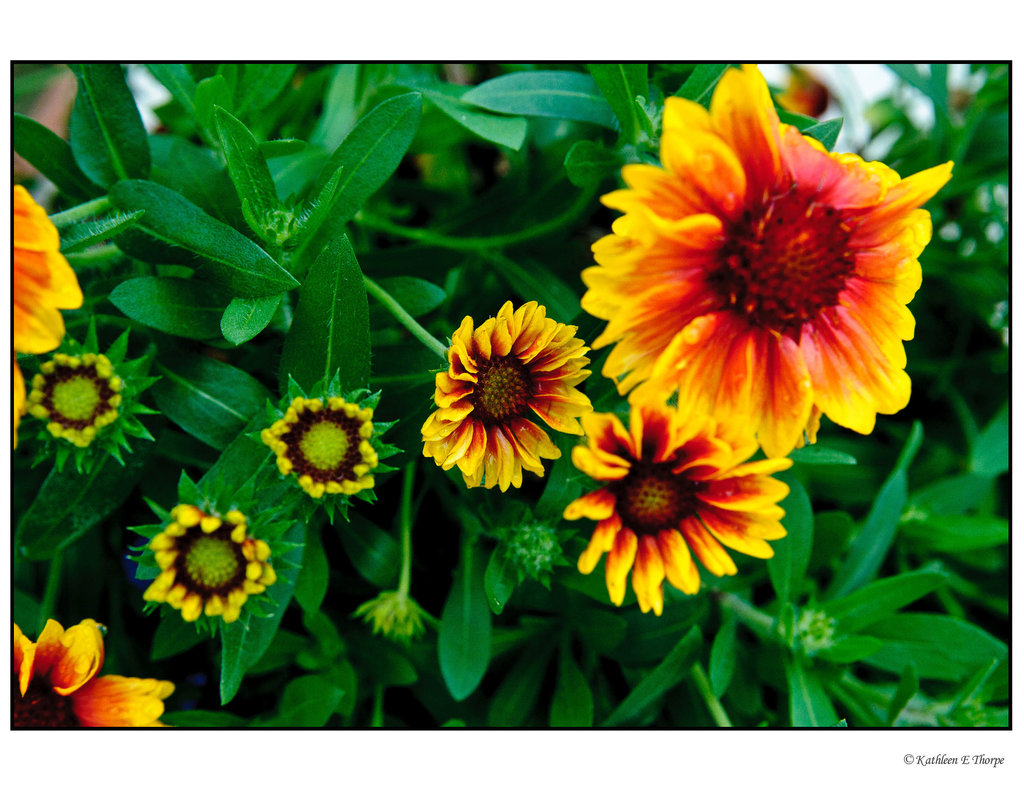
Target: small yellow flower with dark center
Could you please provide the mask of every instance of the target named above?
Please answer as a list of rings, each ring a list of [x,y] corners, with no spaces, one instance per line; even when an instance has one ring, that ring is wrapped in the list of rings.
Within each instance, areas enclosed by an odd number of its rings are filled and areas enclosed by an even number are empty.
[[[544,476],[543,459],[558,459],[561,453],[538,423],[538,419],[552,429],[577,435],[582,433],[578,418],[592,409],[589,399],[575,387],[590,375],[584,341],[575,337],[577,327],[555,322],[537,302],[530,302],[513,311],[512,302],[506,302],[496,315],[475,328],[472,317],[467,316],[453,336],[448,352],[449,370],[437,373],[434,399],[438,409],[428,417],[421,430],[425,455],[447,470],[457,465],[467,486],[499,487],[502,491],[522,485],[523,469]]]
[[[223,517],[205,513],[194,505],[183,504],[175,507],[170,514],[172,521],[149,542],[161,571],[143,595],[147,601],[164,602],[181,611],[184,621],[193,622],[203,613],[211,617],[220,616],[227,623],[237,620],[248,596],[262,593],[278,579],[273,568],[268,562],[270,549],[266,542],[248,537],[246,516],[236,510],[228,511]]]
[[[788,486],[769,474],[790,468],[792,460],[776,458],[744,463],[758,448],[752,435],[734,434],[715,420],[653,402],[632,406],[628,432],[615,415],[593,413],[581,419],[589,443],[572,449],[574,466],[605,485],[570,503],[562,516],[570,520],[586,517],[598,521],[589,544],[577,561],[580,573],[590,574],[606,551],[606,580],[610,598],[618,606],[624,601],[627,575],[632,567],[632,585],[642,612],[662,613],[664,579],[686,594],[697,593],[701,581],[690,551],[716,576],[736,574],[738,568],[721,545],[754,557],[769,558],[774,552],[766,540],[783,538],[787,533],[779,521],[785,515],[778,502],[788,494]]]
[[[261,432],[261,440],[276,453],[278,469],[284,475],[295,474],[301,487],[313,498],[320,498],[325,494],[351,495],[374,486],[374,477],[369,472],[378,466],[378,453],[370,443],[374,432],[372,409],[348,402],[339,397],[329,397],[325,405],[324,400],[298,397],[293,400],[282,418]]]
[[[116,375],[107,356],[88,353],[78,357],[60,353],[41,366],[41,372],[33,378],[31,392],[28,397],[28,413],[37,418],[48,421],[47,429],[55,438],[62,438],[81,448],[88,446],[95,438],[99,430],[115,421],[118,417],[122,398],[122,380]]]

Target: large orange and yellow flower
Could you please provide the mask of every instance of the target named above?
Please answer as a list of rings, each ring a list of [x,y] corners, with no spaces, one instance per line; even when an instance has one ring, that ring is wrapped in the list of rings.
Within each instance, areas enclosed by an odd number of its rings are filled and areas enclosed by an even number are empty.
[[[632,585],[642,612],[662,613],[664,579],[686,594],[695,594],[701,581],[690,550],[714,576],[733,575],[738,569],[724,547],[761,559],[774,556],[768,541],[787,535],[780,521],[785,512],[777,503],[789,493],[788,486],[769,475],[792,466],[786,457],[745,462],[758,448],[751,436],[736,432],[710,418],[655,402],[632,404],[628,432],[614,414],[593,413],[581,419],[588,442],[573,449],[572,460],[577,468],[605,485],[568,504],[563,515],[565,519],[588,518],[599,522],[577,563],[580,573],[591,574],[604,553],[608,553],[605,566],[608,595],[617,606],[624,601],[627,575],[632,567]]]
[[[13,187],[13,352],[39,354],[58,348],[65,331],[60,309],[81,308],[83,296],[74,272],[60,251],[59,233],[45,212],[20,184]],[[13,364],[14,416],[14,443],[16,447],[18,426],[25,407],[26,388],[15,354]]]
[[[632,399],[663,398],[678,390],[680,401],[747,426],[769,456],[784,455],[814,435],[822,412],[840,425],[865,434],[873,429],[877,413],[893,414],[907,405],[910,393],[903,342],[913,337],[915,321],[907,306],[922,282],[918,257],[931,237],[930,213],[919,208],[950,179],[952,162],[903,178],[887,166],[849,154],[830,154],[817,142],[778,120],[765,82],[754,66],[725,72],[707,109],[681,98],[666,99],[660,152],[662,165],[636,164],[622,168],[626,188],[603,196],[604,204],[625,213],[592,248],[598,266],[585,270],[583,308],[609,322],[593,347],[615,344],[602,370]]]
[[[104,662],[103,634],[101,626],[90,618],[66,630],[52,618],[46,624],[36,643],[30,641],[15,623],[13,629],[12,725],[16,728],[32,727],[53,728],[94,726],[123,727],[163,726],[159,719],[164,711],[164,700],[174,692],[174,685],[167,681],[108,675],[96,677]]]
[[[436,375],[435,410],[422,426],[423,452],[445,470],[458,466],[468,487],[498,485],[502,491],[522,485],[522,469],[544,476],[543,459],[558,459],[561,454],[537,420],[558,431],[581,435],[578,417],[592,410],[589,399],[575,387],[590,375],[584,341],[575,337],[577,327],[555,322],[537,302],[528,302],[514,311],[509,301],[497,313],[475,329],[472,317],[467,316],[453,335],[448,351],[449,369]]]

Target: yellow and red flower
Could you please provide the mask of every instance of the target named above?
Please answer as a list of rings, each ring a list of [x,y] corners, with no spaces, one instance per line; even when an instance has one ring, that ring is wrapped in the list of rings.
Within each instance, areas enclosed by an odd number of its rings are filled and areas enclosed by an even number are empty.
[[[239,619],[242,607],[250,595],[260,594],[276,582],[277,576],[269,561],[271,551],[267,542],[248,536],[247,516],[236,510],[228,511],[223,517],[205,512],[191,504],[180,504],[170,511],[171,521],[148,544],[161,571],[144,593],[144,599],[153,602],[165,602],[180,611],[184,621],[194,622],[204,613],[209,617],[221,617],[226,624]]]
[[[60,240],[57,230],[44,211],[20,184],[13,187],[13,269],[12,288],[13,310],[13,352],[37,354],[51,351],[59,346],[65,331],[60,309],[74,309],[82,306],[83,296],[74,272],[60,251]],[[15,354],[13,364],[14,416],[14,443],[16,447],[18,425],[25,408],[25,384]]]
[[[614,414],[593,413],[582,418],[588,444],[573,448],[572,461],[578,469],[605,485],[568,504],[563,515],[565,519],[588,518],[599,522],[577,564],[580,573],[591,574],[604,553],[608,553],[605,566],[608,595],[617,606],[624,601],[627,575],[632,568],[632,583],[641,611],[662,614],[664,579],[684,593],[695,594],[701,580],[690,550],[710,573],[717,576],[736,574],[737,567],[723,546],[760,559],[774,556],[767,540],[780,539],[787,533],[780,522],[785,512],[778,504],[788,493],[790,488],[770,475],[790,467],[793,461],[783,458],[746,461],[758,448],[750,435],[738,434],[713,419],[654,402],[632,404],[628,432]]]
[[[578,419],[592,409],[589,399],[575,387],[590,375],[584,341],[575,337],[577,328],[546,318],[546,309],[533,300],[513,311],[512,302],[506,302],[496,315],[475,328],[472,317],[467,316],[452,337],[448,353],[449,369],[436,375],[435,401],[437,408],[422,425],[423,452],[445,470],[457,465],[468,487],[498,485],[502,491],[522,485],[522,469],[544,476],[543,459],[558,459],[561,454],[537,420],[558,431],[578,435],[582,434]]]
[[[887,166],[849,154],[829,154],[818,142],[779,122],[764,80],[754,66],[724,73],[709,108],[680,98],[666,99],[660,152],[662,165],[628,164],[621,172],[627,187],[604,196],[604,204],[625,213],[592,248],[597,265],[584,271],[583,309],[609,322],[593,347],[614,344],[603,369],[633,401],[679,394],[679,402],[742,424],[756,435],[767,456],[784,455],[815,435],[822,412],[840,425],[865,434],[873,429],[877,413],[893,414],[907,405],[910,393],[903,342],[913,337],[915,321],[907,306],[922,282],[918,257],[931,237],[930,213],[919,208],[950,179],[952,162],[903,178]]]
[[[164,700],[174,692],[174,685],[167,681],[110,675],[96,677],[104,662],[103,632],[101,626],[90,618],[65,630],[59,623],[51,619],[46,624],[36,643],[29,640],[15,623],[13,629],[13,661],[12,724],[15,728],[110,727],[163,726],[159,719],[164,711]]]

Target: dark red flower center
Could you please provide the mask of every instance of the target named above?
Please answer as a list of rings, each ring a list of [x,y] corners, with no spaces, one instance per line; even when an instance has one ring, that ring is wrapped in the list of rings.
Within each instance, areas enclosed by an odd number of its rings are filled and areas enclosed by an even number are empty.
[[[342,409],[325,408],[319,411],[305,410],[299,413],[298,421],[280,437],[288,446],[287,455],[297,476],[309,475],[314,482],[355,480],[359,478],[352,470],[364,460],[359,449],[361,437],[359,432],[363,422],[355,418],[347,416]]]
[[[110,388],[109,379],[102,377],[97,373],[96,364],[76,367],[57,365],[52,373],[44,375],[45,382],[41,389],[43,397],[40,404],[50,412],[50,420],[72,429],[82,429],[93,424],[98,415],[108,409],[108,400],[116,393]]]
[[[470,398],[474,406],[474,417],[490,424],[502,423],[513,417],[524,415],[532,392],[532,381],[526,368],[513,354],[480,362],[477,374],[478,379],[473,393]]]
[[[793,191],[770,199],[758,210],[745,212],[742,219],[726,230],[727,241],[722,249],[718,268],[707,279],[726,304],[755,324],[797,337],[802,324],[818,315],[821,310],[837,304],[839,295],[854,268],[853,252],[849,245],[850,232],[835,208],[816,204],[809,198]]]
[[[636,463],[625,478],[613,485],[613,490],[616,496],[616,508],[625,526],[638,533],[654,535],[663,530],[677,528],[681,520],[695,512],[697,483],[684,477],[672,473],[670,465],[666,464]]]
[[[26,691],[25,696],[21,696],[18,677],[15,673],[13,680],[11,699],[12,703],[12,727],[17,728],[62,728],[77,727],[81,725],[75,713],[71,696],[63,696],[56,693],[46,679],[33,678]]]

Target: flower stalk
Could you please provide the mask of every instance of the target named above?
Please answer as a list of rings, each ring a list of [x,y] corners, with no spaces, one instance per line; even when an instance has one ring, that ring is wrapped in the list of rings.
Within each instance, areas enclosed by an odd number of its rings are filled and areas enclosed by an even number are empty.
[[[443,359],[447,360],[447,348],[427,331],[385,290],[372,280],[364,275],[364,281],[367,292],[380,302],[412,335],[429,349],[437,354]]]

